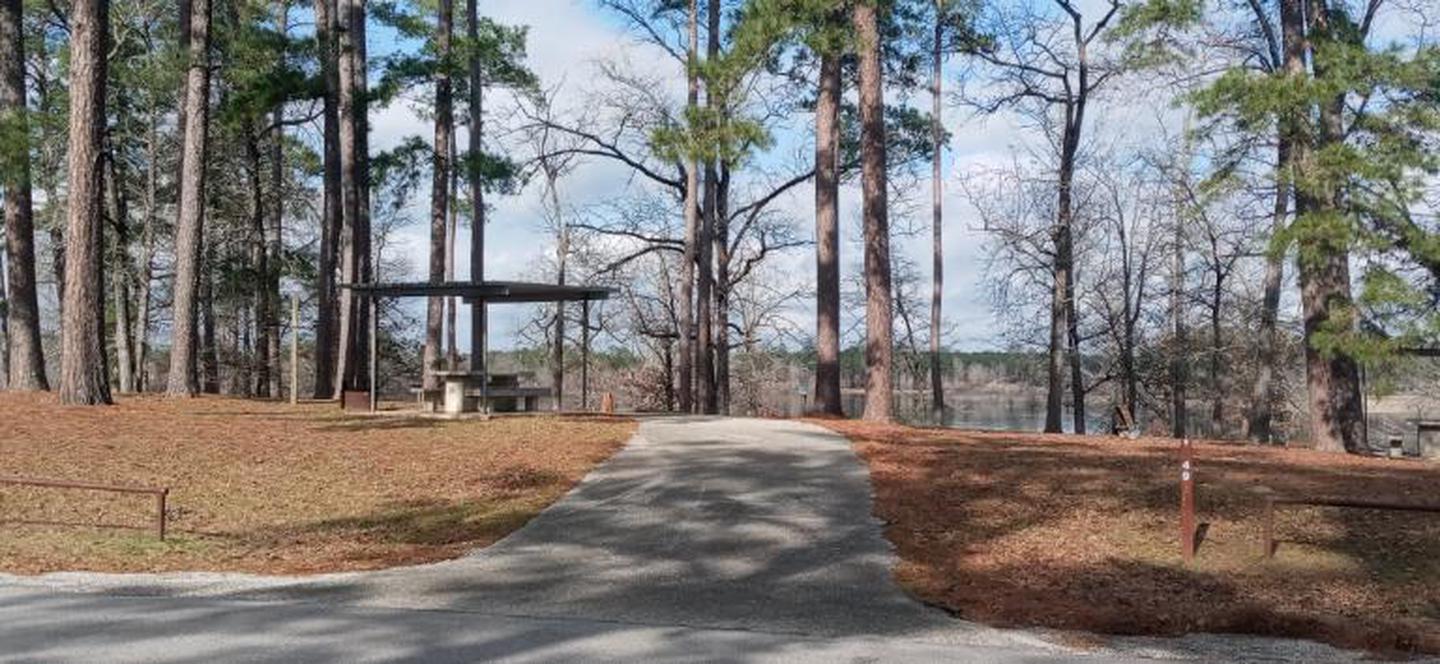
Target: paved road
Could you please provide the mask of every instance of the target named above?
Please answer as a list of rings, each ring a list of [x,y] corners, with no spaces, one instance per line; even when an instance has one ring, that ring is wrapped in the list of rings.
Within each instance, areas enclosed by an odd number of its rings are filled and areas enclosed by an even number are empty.
[[[842,437],[795,421],[665,418],[645,421],[634,441],[591,474],[569,495],[503,541],[456,561],[377,572],[296,578],[187,574],[147,575],[55,574],[37,578],[0,577],[0,659],[185,661],[242,658],[329,661],[416,659],[439,661],[506,659],[517,661],[634,660],[750,661],[1050,661],[1094,657],[1298,657],[1312,661],[1342,656],[1330,649],[1271,641],[1135,640],[1089,654],[1068,650],[1040,633],[989,628],[953,619],[908,597],[891,581],[892,552],[873,516],[867,472]]]

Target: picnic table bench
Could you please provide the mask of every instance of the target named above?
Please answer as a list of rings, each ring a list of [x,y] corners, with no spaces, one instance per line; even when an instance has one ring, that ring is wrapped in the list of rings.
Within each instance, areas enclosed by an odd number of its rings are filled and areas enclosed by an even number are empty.
[[[519,385],[521,378],[534,375],[527,373],[491,373],[485,374],[463,370],[443,370],[433,374],[441,380],[443,386],[437,390],[415,389],[418,399],[431,410],[438,409],[447,414],[455,414],[475,411],[485,400],[496,412],[514,412],[523,405],[524,410],[532,412],[538,410],[540,398],[552,395],[551,389],[544,387],[527,387]],[[483,387],[479,384],[486,376],[489,380]]]

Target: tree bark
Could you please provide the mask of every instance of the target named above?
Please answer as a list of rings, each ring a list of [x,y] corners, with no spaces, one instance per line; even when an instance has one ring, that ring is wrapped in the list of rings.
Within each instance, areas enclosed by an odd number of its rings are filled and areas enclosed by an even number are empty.
[[[838,209],[839,187],[839,144],[840,138],[839,111],[841,92],[841,68],[839,55],[832,53],[821,53],[815,124],[816,139],[815,158],[816,257],[817,361],[815,377],[815,407],[818,412],[838,416],[843,414],[840,389],[840,289]]]
[[[450,201],[446,239],[445,278],[447,282],[456,280],[455,266],[459,200],[459,177],[457,140],[453,128],[450,133],[448,150],[450,158]],[[458,368],[459,360],[459,353],[457,345],[457,322],[459,298],[452,296],[445,300],[445,336],[447,369],[454,370]]]
[[[713,336],[714,241],[717,219],[717,209],[719,189],[719,176],[715,159],[708,155],[704,162],[703,208],[698,236],[696,303],[696,363],[698,408],[702,413],[711,414],[718,412],[715,375]],[[717,62],[720,54],[720,0],[710,0],[707,4],[707,62]],[[717,91],[707,82],[705,103],[712,116],[722,102]]]
[[[272,377],[268,360],[268,349],[270,345],[269,296],[270,265],[268,247],[267,217],[262,186],[262,166],[260,138],[248,117],[242,124],[249,175],[249,184],[251,199],[249,203],[250,225],[250,260],[256,276],[253,304],[255,314],[253,318],[254,350],[246,364],[254,368],[253,381],[247,380],[243,389],[248,393],[265,398],[272,396],[270,390]]]
[[[11,390],[49,390],[41,337],[36,281],[32,189],[30,166],[28,110],[26,104],[25,61],[22,0],[0,0],[0,54],[0,103],[0,127],[11,130],[17,141],[0,168],[0,187],[4,192],[6,313],[5,311],[7,388]]]
[[[1073,431],[1076,435],[1086,433],[1085,389],[1083,371],[1083,360],[1079,347],[1078,313],[1075,292],[1075,267],[1073,240],[1073,183],[1076,161],[1078,157],[1086,105],[1086,75],[1083,68],[1080,75],[1081,88],[1072,110],[1068,109],[1062,147],[1059,177],[1059,201],[1056,234],[1056,286],[1062,297],[1066,344],[1066,358],[1069,362]]]
[[[1212,405],[1210,417],[1213,435],[1223,439],[1227,434],[1224,422],[1224,392],[1221,355],[1224,343],[1221,317],[1222,313],[1224,277],[1220,268],[1218,252],[1214,252],[1216,261],[1216,269],[1212,286],[1210,310],[1211,345],[1209,363],[1209,378],[1212,395]]]
[[[852,10],[852,21],[858,41],[859,79],[859,114],[861,125],[861,147],[866,307],[866,399],[863,418],[872,421],[891,421],[893,417],[893,378],[892,374],[893,332],[892,293],[887,201],[886,142],[881,54],[882,44],[875,7],[864,1],[856,2]]]
[[[453,97],[450,70],[452,62],[453,0],[439,0],[435,44],[440,65],[435,76],[435,107],[429,259],[429,278],[432,283],[443,282],[446,276],[447,260],[447,226],[449,221],[450,162],[451,133],[453,129]],[[437,373],[441,368],[445,310],[445,300],[438,297],[429,297],[427,301],[426,331],[423,353],[424,370],[422,384],[426,390],[438,389],[439,383]]]
[[[356,220],[357,272],[360,283],[372,283],[374,279],[374,248],[372,238],[372,223],[369,148],[369,120],[367,11],[365,0],[352,0],[353,41],[355,57],[353,70],[355,97],[356,186],[358,193],[358,215]],[[354,359],[351,380],[357,389],[368,389],[370,336],[371,328],[369,320],[372,307],[356,297],[354,305],[355,334]]]
[[[198,298],[200,308],[199,357],[201,390],[207,394],[220,394],[219,349],[217,343],[216,329],[218,322],[215,314],[213,293],[214,281],[215,249],[210,242],[202,248],[202,257],[199,277],[200,281]]]
[[[552,326],[552,344],[550,364],[554,389],[554,409],[558,411],[563,410],[565,346],[566,323],[565,314],[565,301],[556,301]],[[561,286],[566,285],[569,249],[569,231],[563,215],[556,187],[556,173],[546,171],[548,205],[557,228],[556,263],[556,283]]]
[[[1083,119],[1083,106],[1075,102],[1066,104],[1057,187],[1057,219],[1051,234],[1054,248],[1053,281],[1047,373],[1047,405],[1045,433],[1063,432],[1063,412],[1064,368],[1068,355],[1072,371],[1071,382],[1073,403],[1077,433],[1083,432],[1083,386],[1080,375],[1073,302],[1073,227],[1072,194],[1073,177],[1081,123]]]
[[[109,192],[111,200],[111,221],[115,237],[115,245],[112,252],[113,265],[111,270],[114,333],[113,344],[115,349],[117,387],[122,394],[136,392],[135,381],[134,349],[132,335],[133,326],[130,294],[131,268],[129,255],[130,237],[128,202],[124,190],[122,173],[118,167],[113,145],[106,158],[109,175]]]
[[[323,103],[323,193],[320,244],[316,287],[317,305],[315,340],[313,397],[319,399],[331,399],[335,391],[334,377],[337,354],[335,278],[343,210],[341,186],[338,49],[336,43],[338,20],[334,0],[314,0],[317,42],[325,88]]]
[[[103,335],[103,279],[102,274],[103,238],[102,219],[103,209],[102,146],[105,124],[106,56],[109,11],[107,0],[74,0],[71,5],[70,23],[71,35],[69,145],[69,205],[66,229],[66,253],[59,398],[63,404],[110,404]]]
[[[483,152],[483,109],[485,77],[481,59],[472,55],[469,64],[470,87],[469,92],[469,120],[468,149],[471,156],[467,173],[472,202],[471,210],[470,275],[472,281],[483,282],[485,278],[485,227],[486,219],[483,174],[479,168],[479,159]],[[487,304],[476,300],[471,307],[471,371],[487,371],[488,325]],[[467,0],[467,38],[472,45],[479,42],[478,0]]]
[[[715,273],[712,285],[714,304],[712,315],[712,345],[714,361],[714,387],[715,413],[728,414],[730,405],[729,372],[729,339],[730,277],[729,213],[728,198],[731,171],[729,165],[721,163],[719,169],[719,180],[717,184],[715,221],[713,235]]]
[[[1185,239],[1183,215],[1177,215],[1174,224],[1171,285],[1171,309],[1173,346],[1170,361],[1170,374],[1172,397],[1172,438],[1187,438],[1188,427],[1187,396],[1188,373],[1187,369],[1188,331],[1185,313]]]
[[[210,78],[209,57],[210,0],[187,0],[181,5],[188,7],[189,23],[183,28],[188,36],[188,64],[184,97],[185,121],[180,174],[180,192],[175,247],[176,260],[173,302],[173,315],[170,364],[167,391],[170,396],[193,397],[198,393],[196,340],[197,298],[201,270],[205,192],[206,143]]]
[[[1358,364],[1348,351],[1341,347],[1318,348],[1319,334],[1348,335],[1355,328],[1349,269],[1349,240],[1335,241],[1322,231],[1300,233],[1299,275],[1305,338],[1305,352],[1311,436],[1315,449],[1358,453],[1366,446]],[[1309,0],[1305,15],[1308,21],[1314,76],[1323,82],[1331,68],[1331,59],[1338,56],[1314,45],[1337,42],[1342,38],[1332,33],[1328,8],[1324,0]],[[1304,199],[1303,213],[1319,219],[1339,214],[1340,186],[1321,174],[1317,180],[1297,189],[1297,197]],[[1314,137],[1315,153],[1343,139],[1342,115],[1344,96],[1319,102],[1318,128],[1309,134]],[[1298,170],[1312,175],[1317,168],[1313,153],[1307,151],[1297,157]]]
[[[1258,331],[1257,370],[1250,397],[1250,410],[1247,421],[1247,437],[1254,442],[1267,443],[1273,440],[1272,420],[1274,396],[1273,377],[1278,359],[1277,345],[1278,341],[1277,326],[1279,304],[1284,275],[1284,253],[1272,245],[1267,255],[1263,287],[1261,314]],[[1289,122],[1282,119],[1278,140],[1276,166],[1276,188],[1272,221],[1272,239],[1285,228],[1289,205],[1292,176],[1290,172],[1290,146],[1293,130],[1285,127]]]
[[[932,287],[930,308],[929,353],[932,422],[937,425],[943,425],[945,408],[941,356],[942,311],[944,262],[943,255],[943,129],[941,121],[942,103],[943,37],[943,0],[937,0],[932,49],[932,109],[931,132],[934,151],[932,159]]]
[[[685,235],[679,293],[680,303],[678,321],[678,405],[682,412],[693,412],[695,408],[694,393],[695,339],[694,290],[700,231],[699,208],[699,166],[693,154],[687,154],[685,161],[686,180],[684,202]],[[699,61],[698,0],[688,0],[688,13],[687,115],[693,117],[698,104],[699,84],[697,68]]]
[[[161,110],[153,104],[149,110],[147,122],[144,226],[142,230],[141,253],[139,268],[135,338],[136,358],[136,390],[143,392],[149,388],[149,365],[150,322],[152,303],[152,285],[154,273],[154,258],[158,209],[158,193],[159,149],[158,124]]]
[[[364,249],[358,245],[361,189],[359,185],[358,106],[355,70],[357,62],[355,26],[355,14],[359,0],[338,0],[337,34],[339,92],[338,101],[341,199],[340,272],[342,284],[357,284],[360,276],[360,252]],[[334,397],[339,399],[341,391],[355,388],[350,379],[355,375],[355,361],[357,357],[358,330],[357,301],[352,288],[340,288],[338,295],[338,334]]]
[[[268,261],[265,275],[265,321],[267,343],[264,349],[264,362],[268,376],[268,395],[278,397],[282,394],[281,346],[282,338],[280,321],[282,301],[280,290],[281,265],[283,258],[283,233],[285,189],[284,127],[285,113],[285,101],[278,102],[272,112],[273,129],[270,138],[271,158],[270,162],[271,200],[267,244]],[[288,3],[277,3],[276,29],[282,37],[288,36]]]

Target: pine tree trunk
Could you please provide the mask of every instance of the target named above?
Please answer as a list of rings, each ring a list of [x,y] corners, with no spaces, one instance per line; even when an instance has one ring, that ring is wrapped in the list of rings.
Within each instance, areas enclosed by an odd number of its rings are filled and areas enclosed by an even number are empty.
[[[323,105],[323,192],[320,243],[316,289],[317,293],[313,396],[317,399],[331,399],[334,395],[338,339],[336,333],[336,293],[335,278],[343,213],[339,130],[339,72],[337,43],[338,19],[334,0],[315,0],[316,32],[325,89]]]
[[[943,0],[936,0],[937,15],[932,42],[932,107],[931,134],[934,151],[932,162],[932,285],[930,308],[929,370],[930,378],[932,422],[937,425],[943,425],[945,411],[941,356],[942,312],[944,262],[943,255],[943,151],[944,132],[941,122],[942,104],[943,36]]]
[[[839,183],[838,165],[840,132],[839,113],[841,90],[841,68],[839,55],[831,53],[821,53],[815,123],[815,183],[816,253],[817,363],[815,377],[815,407],[818,412],[837,416],[843,414],[840,389],[840,330],[840,290],[838,209]]]
[[[1278,341],[1277,326],[1279,304],[1284,275],[1284,252],[1272,246],[1266,260],[1260,320],[1258,329],[1257,370],[1250,397],[1250,410],[1247,422],[1247,437],[1254,442],[1267,443],[1272,441],[1273,435],[1272,427],[1274,394],[1273,377],[1278,359],[1277,345]],[[1290,131],[1282,128],[1277,147],[1275,202],[1272,223],[1272,239],[1285,228],[1290,196]]]
[[[451,68],[452,60],[453,0],[439,0],[435,44],[439,65],[435,75],[435,109],[431,207],[430,216],[429,279],[432,284],[445,281],[447,267],[447,228],[449,217],[451,175],[450,150],[453,125]],[[423,370],[422,385],[427,391],[439,388],[438,372],[441,368],[445,307],[445,298],[431,297],[427,299],[426,327],[423,354]]]
[[[116,374],[118,390],[122,393],[132,393],[136,392],[135,381],[134,348],[131,335],[133,328],[130,291],[131,271],[129,251],[130,239],[128,202],[124,191],[122,174],[116,162],[112,147],[106,158],[109,174],[109,191],[112,204],[111,218],[115,236],[115,245],[112,252],[113,265],[111,270],[114,336],[113,342],[116,356]]]
[[[455,133],[452,128],[448,150],[450,161],[450,202],[446,236],[445,281],[452,282],[456,279],[455,266],[457,232],[458,228],[459,184],[458,149]],[[445,299],[445,337],[446,359],[447,369],[456,370],[459,364],[459,353],[457,345],[457,322],[459,298],[452,296]]]
[[[700,230],[699,209],[699,166],[693,155],[687,155],[685,163],[686,182],[684,199],[685,239],[681,269],[679,296],[680,301],[678,321],[678,406],[682,412],[693,412],[695,408],[694,389],[695,337],[694,290]],[[688,21],[687,112],[693,116],[698,103],[699,78],[696,69],[699,63],[698,0],[688,0]]]
[[[254,367],[253,382],[246,381],[245,391],[264,398],[272,396],[270,389],[272,378],[268,361],[269,335],[271,330],[268,320],[270,263],[269,265],[267,218],[262,187],[260,138],[252,122],[247,119],[242,125],[248,168],[250,196],[249,208],[250,220],[250,260],[256,275],[253,305],[255,314],[253,318],[254,350],[250,363]]]
[[[481,59],[472,56],[469,65],[470,88],[469,93],[469,123],[468,146],[471,157],[467,173],[471,195],[471,205],[470,279],[475,282],[483,282],[485,278],[485,223],[486,219],[483,175],[478,166],[479,156],[483,154],[483,98],[485,79]],[[471,371],[487,371],[488,317],[485,303],[476,301],[471,305]],[[478,0],[467,0],[467,39],[472,43],[478,43],[479,35]]]
[[[109,11],[107,0],[74,0],[71,5],[70,24],[71,31],[69,147],[68,218],[66,229],[64,284],[59,400],[65,404],[110,404],[103,335],[103,198],[102,147],[105,124],[106,50]]]
[[[1306,367],[1311,435],[1315,449],[1359,453],[1366,445],[1357,361],[1343,348],[1317,348],[1319,334],[1344,335],[1354,330],[1349,262],[1349,241],[1345,239],[1338,247],[1325,229],[1307,230],[1299,235],[1300,254],[1299,275],[1304,322]],[[1341,40],[1330,24],[1329,9],[1323,0],[1309,0],[1305,13],[1309,27],[1314,77],[1322,83],[1329,73],[1334,58],[1340,57],[1334,48]],[[1342,193],[1337,183],[1328,180],[1334,176],[1321,175],[1298,191],[1306,201],[1304,212],[1321,218],[1337,214]],[[1345,139],[1342,121],[1344,100],[1342,96],[1319,102],[1318,126],[1314,132],[1316,153]],[[1308,153],[1296,162],[1301,172],[1312,173],[1320,166],[1314,161],[1314,153]]]
[[[852,10],[852,20],[858,41],[859,79],[859,116],[861,124],[861,149],[866,307],[866,399],[863,418],[872,421],[891,421],[893,417],[893,378],[892,374],[893,330],[892,290],[887,202],[886,143],[880,34],[875,7],[866,2],[856,2]]]
[[[175,246],[175,276],[170,366],[166,393],[172,396],[193,397],[198,393],[196,344],[197,302],[201,269],[205,196],[206,137],[208,126],[209,76],[209,33],[211,13],[210,0],[184,0],[191,18],[187,27],[189,64],[186,78],[184,99],[186,123],[184,128],[180,175],[180,195]]]
[[[216,332],[217,322],[214,306],[213,289],[213,267],[215,263],[215,254],[214,247],[208,244],[203,248],[200,270],[199,302],[200,306],[199,357],[201,390],[207,394],[219,394],[220,388],[219,351]]]
[[[9,167],[0,168],[0,188],[4,194],[5,263],[6,305],[4,325],[7,333],[6,356],[7,390],[48,390],[41,336],[36,281],[33,210],[26,100],[22,0],[0,0],[0,65],[0,127],[9,128],[19,140],[15,144],[4,146],[14,151],[5,161]]]
[[[271,190],[270,221],[268,229],[267,250],[268,260],[265,287],[264,325],[267,331],[263,362],[269,377],[268,395],[279,397],[282,393],[281,349],[282,337],[280,324],[282,300],[280,290],[281,264],[283,260],[284,182],[285,102],[276,105],[272,113],[274,128],[271,137]],[[277,3],[277,32],[284,37],[288,35],[288,3]]]
[[[702,213],[697,240],[696,331],[696,375],[698,410],[706,415],[718,412],[716,389],[713,338],[714,239],[716,227],[719,179],[716,162],[708,157],[704,164],[704,178],[702,192]],[[710,0],[707,4],[707,62],[718,62],[720,51],[720,0]],[[707,83],[705,106],[713,114],[721,104],[717,90]]]
[[[715,261],[715,275],[712,285],[714,297],[712,344],[714,359],[714,385],[716,412],[720,414],[729,414],[730,402],[729,373],[729,352],[730,264],[731,258],[729,244],[729,194],[730,170],[728,165],[722,163],[720,167],[713,241]]]
[[[341,188],[340,283],[351,285],[358,283],[360,275],[359,219],[361,203],[360,198],[358,136],[359,131],[356,80],[355,74],[357,59],[354,25],[357,0],[338,0],[337,34],[339,91],[338,102]],[[357,301],[352,288],[340,288],[338,294],[338,334],[335,375],[335,398],[339,398],[341,391],[356,387],[350,380],[354,375],[357,356],[358,330]]]
[[[361,283],[372,283],[374,274],[372,233],[370,171],[369,155],[367,21],[365,0],[352,0],[353,41],[355,54],[353,75],[354,79],[355,103],[356,188],[358,193],[358,214],[356,218],[357,276]],[[368,389],[369,362],[370,308],[366,301],[356,298],[354,306],[355,328],[354,360],[351,371],[351,381],[358,388]]]
[[[135,324],[136,372],[136,391],[143,392],[149,388],[149,347],[150,319],[152,304],[152,288],[158,207],[158,169],[159,145],[157,124],[160,110],[152,106],[149,113],[146,144],[145,208],[141,244],[141,258],[139,267],[137,303],[138,307]]]
[[[1187,388],[1188,384],[1187,356],[1188,350],[1188,330],[1186,318],[1185,275],[1185,243],[1184,222],[1181,215],[1177,215],[1175,220],[1172,253],[1171,309],[1173,346],[1170,361],[1170,375],[1172,395],[1172,411],[1171,415],[1172,437],[1183,440],[1188,434]]]

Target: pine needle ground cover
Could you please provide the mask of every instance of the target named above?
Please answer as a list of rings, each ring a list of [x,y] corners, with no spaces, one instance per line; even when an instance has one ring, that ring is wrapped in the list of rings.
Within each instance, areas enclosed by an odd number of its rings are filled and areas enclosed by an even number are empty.
[[[1199,522],[1210,524],[1194,564],[1182,563],[1178,541],[1179,468],[1173,440],[962,432],[838,421],[818,422],[849,436],[871,471],[877,511],[900,558],[895,577],[913,594],[962,618],[1000,626],[1035,626],[1113,634],[1243,633],[1316,639],[1342,646],[1389,652],[1440,652],[1440,515],[1331,508],[1285,507],[1276,511],[1277,554],[1271,561],[1261,557],[1263,500],[1257,487],[1269,487],[1280,495],[1353,498],[1434,504],[1440,501],[1440,467],[1423,462],[1382,460],[1295,450],[1205,443],[1197,446]]]
[[[59,570],[140,571],[190,570],[295,573],[372,569],[451,558],[500,539],[556,500],[633,434],[635,422],[621,418],[537,416],[455,421],[404,417],[346,416],[333,404],[289,404],[218,398],[171,400],[155,397],[125,398],[112,408],[61,407],[46,395],[0,394],[0,474],[105,483],[170,487],[168,539],[160,542],[150,530],[155,510],[153,497],[63,489],[0,486],[0,571],[27,574]]]

